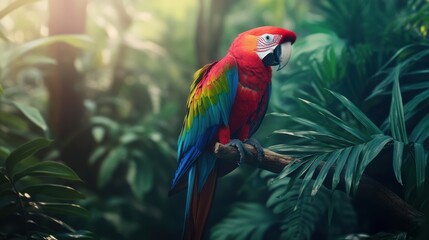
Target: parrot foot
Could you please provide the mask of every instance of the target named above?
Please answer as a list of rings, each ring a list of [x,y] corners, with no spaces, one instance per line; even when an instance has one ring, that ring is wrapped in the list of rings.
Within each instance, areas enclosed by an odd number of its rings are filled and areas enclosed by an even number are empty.
[[[250,138],[246,140],[243,142],[251,145],[256,149],[257,155],[257,159],[260,164],[263,160],[265,156],[264,151],[264,149],[261,144],[257,140],[253,138]]]
[[[237,164],[239,165],[243,163],[245,163],[246,155],[251,155],[251,154],[244,146],[242,141],[238,139],[231,139],[227,146],[231,146],[236,147],[240,155],[240,160]]]

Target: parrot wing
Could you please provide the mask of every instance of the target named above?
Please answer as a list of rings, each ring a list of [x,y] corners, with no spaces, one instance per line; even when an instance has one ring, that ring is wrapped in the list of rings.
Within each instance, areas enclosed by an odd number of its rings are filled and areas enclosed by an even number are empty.
[[[206,65],[197,71],[194,75],[194,81],[191,87],[190,95],[187,102],[187,112],[184,121],[182,130],[178,140],[178,165],[170,192],[175,188],[178,183],[194,164],[196,160],[207,148],[215,139],[219,127],[228,125],[230,114],[235,98],[238,82],[238,73],[236,61],[232,56],[228,55],[218,62]]]

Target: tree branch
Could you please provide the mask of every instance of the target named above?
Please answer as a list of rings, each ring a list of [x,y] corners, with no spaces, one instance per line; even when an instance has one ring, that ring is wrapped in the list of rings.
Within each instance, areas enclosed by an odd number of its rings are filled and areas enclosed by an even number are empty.
[[[418,230],[423,224],[424,214],[414,208],[393,192],[372,178],[364,174],[360,181],[359,187],[354,197],[355,200],[369,202],[373,203],[385,212],[386,222],[395,227],[412,234],[416,234]],[[246,159],[246,163],[253,166],[276,173],[280,173],[285,166],[299,160],[297,160],[292,157],[276,153],[267,149],[264,149],[265,158],[259,163],[257,159],[257,153],[255,148],[247,143],[243,146],[253,154]],[[214,153],[220,160],[238,162],[241,156],[235,147],[223,145],[217,142],[214,149]],[[332,176],[335,170],[335,166],[332,166],[323,184],[329,188],[331,185]],[[344,175],[342,175],[340,184],[338,186],[338,190],[345,191]],[[313,176],[317,176],[324,164],[325,163],[321,163]]]

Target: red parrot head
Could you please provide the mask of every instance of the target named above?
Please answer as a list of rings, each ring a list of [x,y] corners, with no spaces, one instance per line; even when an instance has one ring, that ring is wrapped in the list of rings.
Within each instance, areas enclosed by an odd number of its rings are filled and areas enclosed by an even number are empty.
[[[274,66],[278,65],[278,70],[282,69],[290,61],[292,45],[296,39],[296,34],[289,30],[277,27],[269,26],[264,26],[249,30],[240,34],[234,41],[231,46],[229,51],[237,58],[258,58],[266,66]]]

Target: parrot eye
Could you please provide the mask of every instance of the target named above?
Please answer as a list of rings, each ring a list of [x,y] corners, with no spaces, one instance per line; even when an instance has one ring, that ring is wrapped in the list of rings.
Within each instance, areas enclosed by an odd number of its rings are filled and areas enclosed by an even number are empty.
[[[263,36],[262,34],[262,38],[266,41],[264,42],[271,43],[273,40],[273,36],[269,34],[264,34]]]

